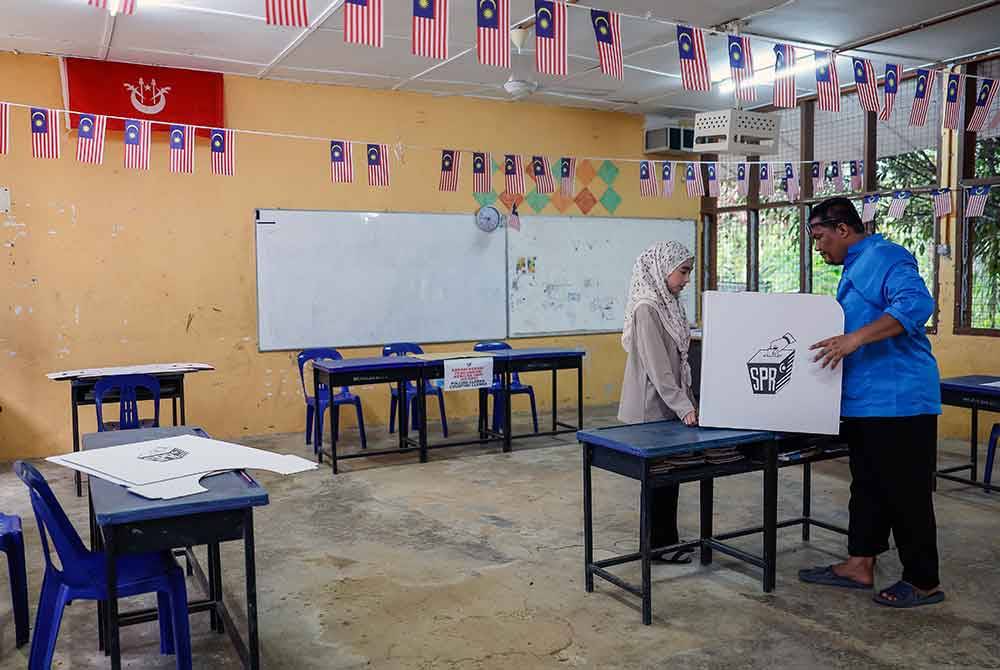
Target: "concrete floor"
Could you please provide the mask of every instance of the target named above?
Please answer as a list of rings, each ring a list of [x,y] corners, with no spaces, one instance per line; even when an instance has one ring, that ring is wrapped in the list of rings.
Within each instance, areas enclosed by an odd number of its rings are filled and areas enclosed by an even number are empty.
[[[592,595],[583,591],[580,455],[576,443],[568,437],[519,442],[511,455],[480,447],[435,451],[429,464],[417,464],[415,456],[351,460],[335,478],[328,468],[289,478],[260,474],[272,501],[255,517],[263,668],[443,668],[458,669],[597,668],[875,668],[1000,667],[1000,544],[997,540],[1000,497],[943,482],[936,498],[943,579],[949,598],[944,605],[899,613],[872,604],[869,593],[807,586],[796,581],[798,568],[831,562],[845,553],[844,538],[816,529],[811,543],[803,544],[796,529],[780,531],[777,590],[763,595],[754,569],[719,554],[713,566],[654,566],[653,626],[641,626],[637,599],[599,581]],[[600,557],[637,548],[637,484],[608,473],[595,473],[595,541]],[[66,611],[54,668],[108,667],[97,651],[94,606],[80,602]],[[716,529],[757,524],[760,512],[760,474],[728,478],[716,483]],[[41,583],[41,547],[25,489],[6,466],[0,472],[0,508],[24,518],[32,608]],[[814,513],[846,525],[848,474],[846,462],[819,465],[814,480]],[[125,668],[172,668],[172,657],[160,657],[155,623],[127,628],[121,636]],[[206,613],[191,616],[196,668],[239,668],[227,637],[209,633]],[[86,501],[72,496],[70,471],[43,463],[43,470],[78,529],[86,533]],[[0,670],[27,667],[27,648],[15,651],[9,598],[0,596]],[[242,604],[242,544],[229,544],[222,552],[229,602]],[[800,474],[792,468],[781,471],[781,511],[789,516],[799,510]],[[698,529],[698,488],[682,486],[681,535],[692,536]],[[309,456],[299,434],[259,437],[250,445]],[[892,583],[900,570],[894,554],[879,563],[879,583]],[[612,411],[590,412],[587,425],[611,424]],[[638,581],[638,565],[617,568],[625,578]],[[955,455],[968,454],[962,443],[946,443],[942,448]],[[741,545],[759,553],[759,538],[746,538]],[[388,435],[372,434],[372,444],[390,444]]]

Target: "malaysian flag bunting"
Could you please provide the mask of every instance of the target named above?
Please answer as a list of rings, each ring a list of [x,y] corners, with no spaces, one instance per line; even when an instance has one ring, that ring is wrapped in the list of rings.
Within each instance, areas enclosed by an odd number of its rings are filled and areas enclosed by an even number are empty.
[[[704,195],[704,186],[701,178],[699,166],[692,163],[688,163],[685,173],[685,179],[687,194],[690,197],[699,197]]]
[[[448,0],[413,0],[412,29],[412,54],[440,60],[448,59]]]
[[[980,80],[979,91],[976,100],[973,114],[967,128],[969,132],[978,132],[982,131],[985,125],[989,111],[997,92],[1000,87],[1000,80],[984,78]]]
[[[945,114],[943,124],[944,128],[956,130],[960,127],[961,113],[961,83],[962,75],[958,74],[949,74],[946,87],[946,91]]]
[[[662,197],[671,197],[674,192],[674,175],[673,162],[669,161],[664,161],[662,167],[661,175],[662,181]]]
[[[901,68],[900,64],[886,64],[885,74],[883,86],[884,92],[884,101],[882,110],[879,114],[878,119],[882,121],[888,121],[892,112],[896,95],[898,91],[898,87]]]
[[[147,120],[130,120],[125,121],[123,142],[124,146],[124,165],[125,169],[145,170],[149,169],[151,130],[151,122]]]
[[[811,173],[813,189],[813,194],[817,193],[822,187],[824,171],[821,161],[813,161],[811,164]]]
[[[774,182],[771,176],[769,163],[760,163],[759,167],[760,185],[760,195],[765,196],[773,196],[775,191]]]
[[[60,139],[58,125],[59,114],[58,110],[39,108],[30,108],[30,121],[32,136],[32,158],[43,158],[58,159],[60,155]]]
[[[189,125],[171,125],[169,132],[169,144],[170,172],[176,174],[193,174],[194,168],[195,128]]]
[[[877,81],[873,65],[870,60],[856,57],[851,60],[853,60],[854,79],[857,87],[857,95],[861,108],[867,112],[879,112],[879,105],[877,91]]]
[[[331,181],[334,183],[353,183],[354,179],[352,151],[352,145],[349,141],[343,140],[331,140],[330,145],[331,175]]]
[[[473,193],[490,193],[493,191],[492,182],[492,161],[491,154],[487,152],[473,152]]]
[[[909,119],[909,126],[921,127],[925,124],[927,116],[931,94],[937,71],[928,69],[918,69],[916,76],[916,85],[914,99]]]
[[[933,199],[934,217],[941,217],[949,215],[952,211],[951,196],[951,192],[950,188],[942,188],[931,191],[931,194]]]
[[[989,196],[991,187],[987,185],[971,187],[966,189],[966,199],[965,218],[983,217],[985,210],[985,206]]]
[[[739,163],[737,167],[737,191],[740,196],[744,197],[748,196],[749,184],[747,177],[747,172],[748,168],[746,163]]]
[[[601,70],[606,75],[621,80],[623,79],[623,66],[622,45],[620,27],[620,19],[618,13],[600,10],[591,10],[591,19],[595,35],[597,49]]]
[[[136,5],[136,0],[88,0],[88,5],[102,9],[109,10],[113,9],[115,14],[131,16],[135,13]]]
[[[711,80],[704,39],[704,35],[702,29],[681,25],[677,25],[677,38],[679,58],[683,87],[688,90],[697,91],[709,91],[711,87]]]
[[[442,150],[441,167],[441,172],[439,186],[439,191],[456,192],[458,188],[461,154],[458,150]]]
[[[509,11],[509,0],[477,0],[478,7],[477,16],[477,49],[478,59],[481,64],[510,69]]]
[[[708,196],[718,198],[720,194],[717,163],[708,163],[707,169],[708,177]]]
[[[265,0],[265,20],[268,25],[273,25],[305,28],[309,26],[307,0]]]
[[[511,210],[511,214],[508,218],[507,223],[508,226],[516,231],[520,231],[521,225],[516,203],[513,203]]]
[[[235,176],[236,151],[236,132],[228,129],[211,129],[210,136],[211,170],[213,175],[222,176]]]
[[[0,103],[0,155],[7,155],[9,148],[10,120],[10,108],[8,103]]]
[[[526,191],[522,158],[520,155],[505,155],[504,168],[506,190],[511,194],[516,195],[524,195]]]
[[[345,42],[381,48],[383,44],[383,11],[382,0],[345,0],[343,7],[344,25],[344,36]]]
[[[854,191],[859,191],[862,189],[863,179],[862,173],[858,161],[852,160],[849,164],[849,173],[851,189]]]
[[[823,52],[815,51],[814,55],[818,101],[818,108],[823,111],[840,112],[840,90],[835,57],[832,52]]]
[[[651,161],[640,161],[639,168],[640,196],[645,197],[656,197],[659,195],[657,182],[653,170]]]
[[[560,192],[566,198],[572,198],[574,193],[575,187],[576,159],[569,157],[562,157],[560,161]]]
[[[81,163],[97,165],[103,164],[106,129],[106,115],[81,114],[78,123],[77,161]]]
[[[757,100],[756,87],[753,83],[754,73],[749,38],[742,36],[728,35],[730,71],[736,98],[743,102],[753,102]]]
[[[833,184],[834,189],[837,191],[844,191],[844,184],[840,161],[833,161],[830,165],[829,177]]]
[[[390,187],[389,157],[388,144],[367,144],[367,151],[368,179],[369,186],[376,187]]]
[[[775,107],[784,108],[794,108],[796,104],[796,93],[795,66],[796,58],[794,46],[786,44],[776,44],[774,48],[775,56],[775,75],[773,95],[773,103]]]
[[[800,192],[799,178],[795,170],[794,164],[786,161],[784,170],[785,188],[789,201],[794,201],[798,199]]]
[[[893,198],[888,211],[888,217],[892,219],[897,219],[902,218],[909,203],[912,196],[912,192],[907,190],[900,190],[893,193]]]
[[[535,0],[535,6],[536,68],[538,72],[558,76],[567,76],[568,66],[567,14],[566,3],[560,0]]]
[[[877,194],[871,194],[873,195],[864,196],[863,201],[863,205],[861,218],[863,223],[867,223],[873,221],[875,216],[875,213],[880,196]]]
[[[549,159],[545,156],[532,156],[532,174],[536,184],[537,193],[550,194],[555,192],[555,187],[554,178],[551,169]]]

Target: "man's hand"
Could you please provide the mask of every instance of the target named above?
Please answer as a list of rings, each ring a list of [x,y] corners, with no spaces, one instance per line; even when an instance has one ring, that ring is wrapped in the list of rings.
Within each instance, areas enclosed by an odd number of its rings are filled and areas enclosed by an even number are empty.
[[[697,413],[696,411],[690,411],[683,419],[683,423],[688,426],[696,426],[698,422]]]
[[[820,350],[813,360],[815,362],[822,360],[822,368],[836,369],[841,360],[853,353],[863,344],[856,332],[825,339],[811,346],[810,350]]]

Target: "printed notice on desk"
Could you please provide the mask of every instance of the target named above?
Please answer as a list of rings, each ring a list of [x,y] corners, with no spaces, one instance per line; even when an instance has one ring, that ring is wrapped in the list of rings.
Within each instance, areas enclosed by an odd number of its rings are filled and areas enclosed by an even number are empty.
[[[448,359],[444,361],[444,383],[443,387],[445,391],[456,391],[485,388],[489,388],[493,381],[493,357],[478,357],[475,358]]]
[[[996,381],[994,382],[990,382],[981,384],[981,386],[996,388],[1000,388],[1000,381]]]

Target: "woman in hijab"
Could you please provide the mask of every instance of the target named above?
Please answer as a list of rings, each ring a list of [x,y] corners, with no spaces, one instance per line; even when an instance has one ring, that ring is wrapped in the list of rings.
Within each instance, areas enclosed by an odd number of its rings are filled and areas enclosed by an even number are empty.
[[[620,422],[631,423],[679,419],[689,426],[697,425],[697,412],[691,387],[692,379],[688,358],[690,328],[685,309],[679,298],[680,293],[689,282],[694,260],[692,252],[679,242],[658,242],[639,255],[634,266],[622,337],[622,346],[628,354],[618,416]],[[679,487],[675,486],[655,490],[653,498],[652,546],[660,547],[678,543],[679,539],[676,521]],[[689,551],[673,553],[668,559],[663,555],[656,557],[664,563],[690,563]]]

